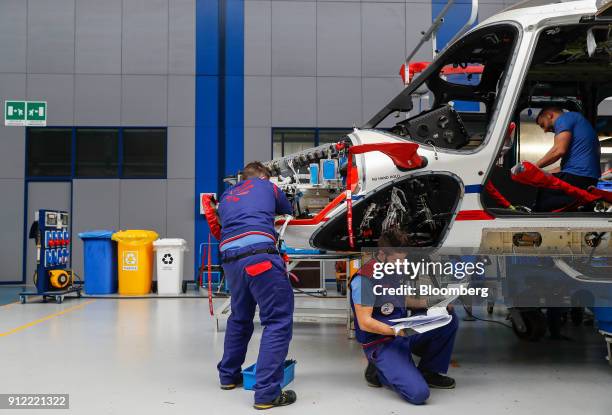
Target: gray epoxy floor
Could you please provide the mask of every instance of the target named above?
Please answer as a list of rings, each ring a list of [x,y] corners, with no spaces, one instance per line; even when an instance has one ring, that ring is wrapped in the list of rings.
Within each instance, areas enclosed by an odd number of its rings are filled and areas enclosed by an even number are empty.
[[[0,307],[0,393],[69,393],[72,414],[201,414],[222,415],[252,413],[252,393],[244,390],[219,391],[215,366],[222,352],[223,333],[216,333],[206,299],[137,299],[129,300],[68,300],[63,304],[16,304]],[[452,413],[608,415],[612,413],[612,368],[603,359],[605,351],[603,340],[592,327],[571,328],[567,331],[576,341],[524,343],[517,340],[509,329],[498,325],[479,322],[465,322],[461,325],[454,356],[457,363],[449,372],[459,383],[456,390],[434,390],[427,404],[418,408],[405,403],[388,390],[368,388],[362,378],[365,360],[358,344],[347,339],[344,325],[304,323],[296,325],[289,355],[297,360],[296,379],[291,386],[298,394],[298,402],[292,407],[273,409],[272,413],[285,414],[447,414]],[[246,363],[255,362],[261,329],[257,327]],[[15,332],[11,330],[62,311],[66,312]]]

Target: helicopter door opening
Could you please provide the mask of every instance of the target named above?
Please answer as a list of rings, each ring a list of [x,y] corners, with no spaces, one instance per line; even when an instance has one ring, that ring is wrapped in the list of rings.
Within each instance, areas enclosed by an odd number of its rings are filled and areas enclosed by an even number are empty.
[[[535,121],[542,108],[554,107],[567,112],[579,112],[594,128],[601,151],[600,164],[601,175],[596,183],[597,188],[612,191],[612,92],[612,53],[612,24],[606,23],[557,26],[542,29],[533,54],[533,58],[517,103],[513,122],[517,125],[512,148],[504,154],[500,154],[495,165],[489,173],[487,183],[494,186],[511,204],[512,208],[505,206],[489,193],[483,192],[482,203],[493,215],[500,216],[510,215],[567,216],[612,216],[609,203],[603,201],[591,202],[572,202],[566,207],[549,211],[534,213],[528,211],[535,207],[538,191],[535,187],[519,183],[512,179],[511,168],[520,161],[537,162],[553,147],[554,134],[544,132]],[[553,173],[561,167],[560,160],[542,170]]]

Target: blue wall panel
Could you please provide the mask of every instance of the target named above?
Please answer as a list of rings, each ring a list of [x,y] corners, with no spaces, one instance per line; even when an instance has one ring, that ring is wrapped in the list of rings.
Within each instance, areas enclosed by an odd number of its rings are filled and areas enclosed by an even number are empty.
[[[209,75],[219,75],[219,0],[196,0],[196,74]]]
[[[219,128],[219,108],[218,104],[219,88],[219,64],[220,60],[219,51],[219,0],[196,0],[196,64],[195,119],[195,204],[194,208],[195,226],[194,239],[195,243],[194,251],[199,252],[199,244],[208,239],[208,225],[199,210],[199,194],[203,192],[218,192]],[[196,279],[200,259],[197,253],[194,257],[194,274]]]
[[[439,29],[436,39],[436,49],[440,51],[444,49],[448,43],[465,24],[468,21],[471,14],[471,1],[467,0],[457,0],[446,15],[443,23]],[[479,103],[460,101],[456,101],[454,107],[459,111],[479,111]],[[441,0],[432,0],[432,18],[435,18],[445,6],[446,2]],[[466,75],[454,75],[454,81],[460,83],[463,78],[466,84],[469,83]],[[477,19],[473,26],[479,23]]]
[[[456,0],[445,17],[445,19],[437,34],[436,48],[441,51],[447,44],[464,25],[469,20],[471,9],[471,1],[465,0]],[[432,0],[432,18],[435,18],[444,7],[446,5],[446,1],[438,0]]]
[[[226,149],[224,161],[225,175],[234,174],[243,167],[244,155],[244,27],[244,0],[226,0],[225,29],[225,101],[225,145]]]
[[[195,167],[195,248],[198,253],[200,243],[208,241],[209,228],[204,218],[199,212],[199,194],[209,192],[222,193],[224,189],[223,176],[236,173],[243,166],[244,127],[244,0],[196,0],[196,68]],[[196,255],[194,259],[194,271],[197,278],[200,256]]]
[[[231,76],[225,78],[225,92],[226,96],[225,105],[225,112],[226,116],[225,123],[225,146],[227,150],[225,153],[225,175],[234,174],[243,167],[244,155],[244,80],[242,76]]]
[[[244,72],[244,0],[225,0],[226,5],[225,22],[225,29],[224,33],[225,39],[225,75],[230,76],[242,76]]]

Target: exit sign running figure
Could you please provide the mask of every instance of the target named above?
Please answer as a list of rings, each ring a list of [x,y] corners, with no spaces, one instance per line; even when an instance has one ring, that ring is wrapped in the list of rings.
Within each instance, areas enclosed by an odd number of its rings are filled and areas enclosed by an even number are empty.
[[[5,101],[4,112],[5,126],[46,126],[47,114],[47,101]]]

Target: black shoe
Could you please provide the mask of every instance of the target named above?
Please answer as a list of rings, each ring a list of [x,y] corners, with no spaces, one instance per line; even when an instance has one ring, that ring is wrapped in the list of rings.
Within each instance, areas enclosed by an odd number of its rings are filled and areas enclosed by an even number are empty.
[[[436,373],[427,371],[421,371],[422,374],[429,387],[439,389],[451,389],[455,388],[456,381],[453,378]]]
[[[220,387],[223,390],[232,390],[243,385],[243,378],[241,373],[240,378],[236,383],[226,384],[221,384]]]
[[[378,372],[376,367],[373,363],[369,362],[368,363],[368,364],[364,374],[366,382],[367,382],[368,386],[373,387],[382,387],[382,384],[379,379]]]
[[[260,410],[270,409],[274,407],[286,406],[292,404],[297,401],[297,396],[295,392],[291,390],[285,390],[287,391],[282,391],[280,395],[275,399],[272,402],[266,403],[255,404],[253,405],[255,409]]]

